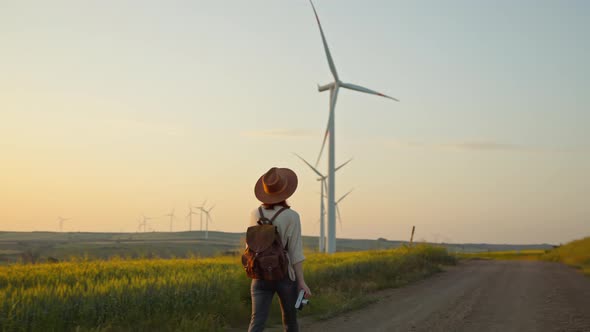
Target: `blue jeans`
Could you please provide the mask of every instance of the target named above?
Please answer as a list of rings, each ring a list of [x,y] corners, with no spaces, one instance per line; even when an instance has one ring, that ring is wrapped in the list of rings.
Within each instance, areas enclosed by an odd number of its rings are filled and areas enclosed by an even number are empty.
[[[295,305],[298,295],[298,290],[297,283],[287,277],[279,281],[256,280],[252,280],[251,287],[252,309],[251,321],[248,332],[254,332],[263,331],[270,309],[274,294],[277,293],[279,297],[282,313],[282,318],[284,330],[290,332],[299,332],[297,320],[297,309],[295,309]]]

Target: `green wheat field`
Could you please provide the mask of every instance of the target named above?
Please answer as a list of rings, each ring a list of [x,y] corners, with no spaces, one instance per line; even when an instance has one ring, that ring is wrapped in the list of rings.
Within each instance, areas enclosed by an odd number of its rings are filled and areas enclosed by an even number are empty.
[[[237,256],[211,258],[78,260],[57,263],[17,264],[0,267],[0,319],[2,331],[144,331],[148,330],[169,331],[210,331],[247,326],[250,314],[249,279],[245,276]],[[306,282],[313,287],[314,297],[311,305],[314,309],[302,312],[322,318],[358,307],[370,301],[369,293],[385,288],[397,287],[437,272],[442,264],[454,264],[456,259],[443,248],[423,245],[409,249],[405,247],[395,249],[340,253],[332,255],[309,254],[305,264]],[[272,316],[278,318],[276,311]]]

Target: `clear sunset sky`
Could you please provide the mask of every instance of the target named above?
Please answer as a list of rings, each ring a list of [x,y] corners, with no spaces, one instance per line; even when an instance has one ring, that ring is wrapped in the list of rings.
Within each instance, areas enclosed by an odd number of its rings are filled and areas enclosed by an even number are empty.
[[[289,167],[299,173],[300,187],[290,202],[302,217],[303,234],[318,235],[320,195],[314,174],[291,153],[295,152],[315,161],[328,117],[328,93],[317,93],[317,85],[332,81],[310,3],[303,0],[276,1],[0,1],[0,230],[58,230],[57,216],[72,218],[63,225],[66,231],[136,231],[139,216],[161,217],[150,225],[154,230],[167,230],[166,212],[176,209],[175,230],[187,230],[187,204],[197,205],[206,198],[217,204],[210,229],[243,233],[251,210],[258,206],[252,189],[258,177],[272,166]],[[590,235],[590,1],[586,1],[315,1],[341,80],[377,90],[402,100],[398,102],[341,89],[336,110],[337,163],[355,159],[338,173],[337,198],[352,188],[356,190],[341,203],[343,226],[338,228],[338,237],[408,239],[412,224],[417,226],[416,238],[432,241],[508,243],[558,243]]]

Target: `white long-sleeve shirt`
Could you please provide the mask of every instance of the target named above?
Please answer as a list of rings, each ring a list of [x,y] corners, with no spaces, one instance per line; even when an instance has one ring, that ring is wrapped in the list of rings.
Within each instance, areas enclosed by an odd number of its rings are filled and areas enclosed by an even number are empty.
[[[296,281],[296,277],[293,265],[298,263],[304,260],[303,248],[300,217],[298,213],[290,208],[283,211],[272,223],[276,226],[283,245],[287,247],[289,262],[288,268],[289,276],[292,281]],[[283,206],[275,206],[274,209],[266,209],[262,206],[263,213],[266,218],[271,219]],[[250,219],[250,225],[252,226],[256,225],[260,217],[258,209],[257,207],[251,214]]]

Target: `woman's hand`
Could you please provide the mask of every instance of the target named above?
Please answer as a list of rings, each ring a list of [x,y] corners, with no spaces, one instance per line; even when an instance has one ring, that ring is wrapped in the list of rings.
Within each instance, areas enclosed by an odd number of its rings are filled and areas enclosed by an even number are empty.
[[[304,296],[306,299],[310,298],[312,294],[309,288],[306,284],[304,280],[303,271],[303,261],[301,261],[293,265],[294,271],[295,269],[296,278],[298,285],[298,291],[302,290],[306,291]]]
[[[305,294],[304,293],[304,298],[309,299],[312,295],[312,294],[309,288],[304,281],[298,283],[298,290],[304,290]]]

